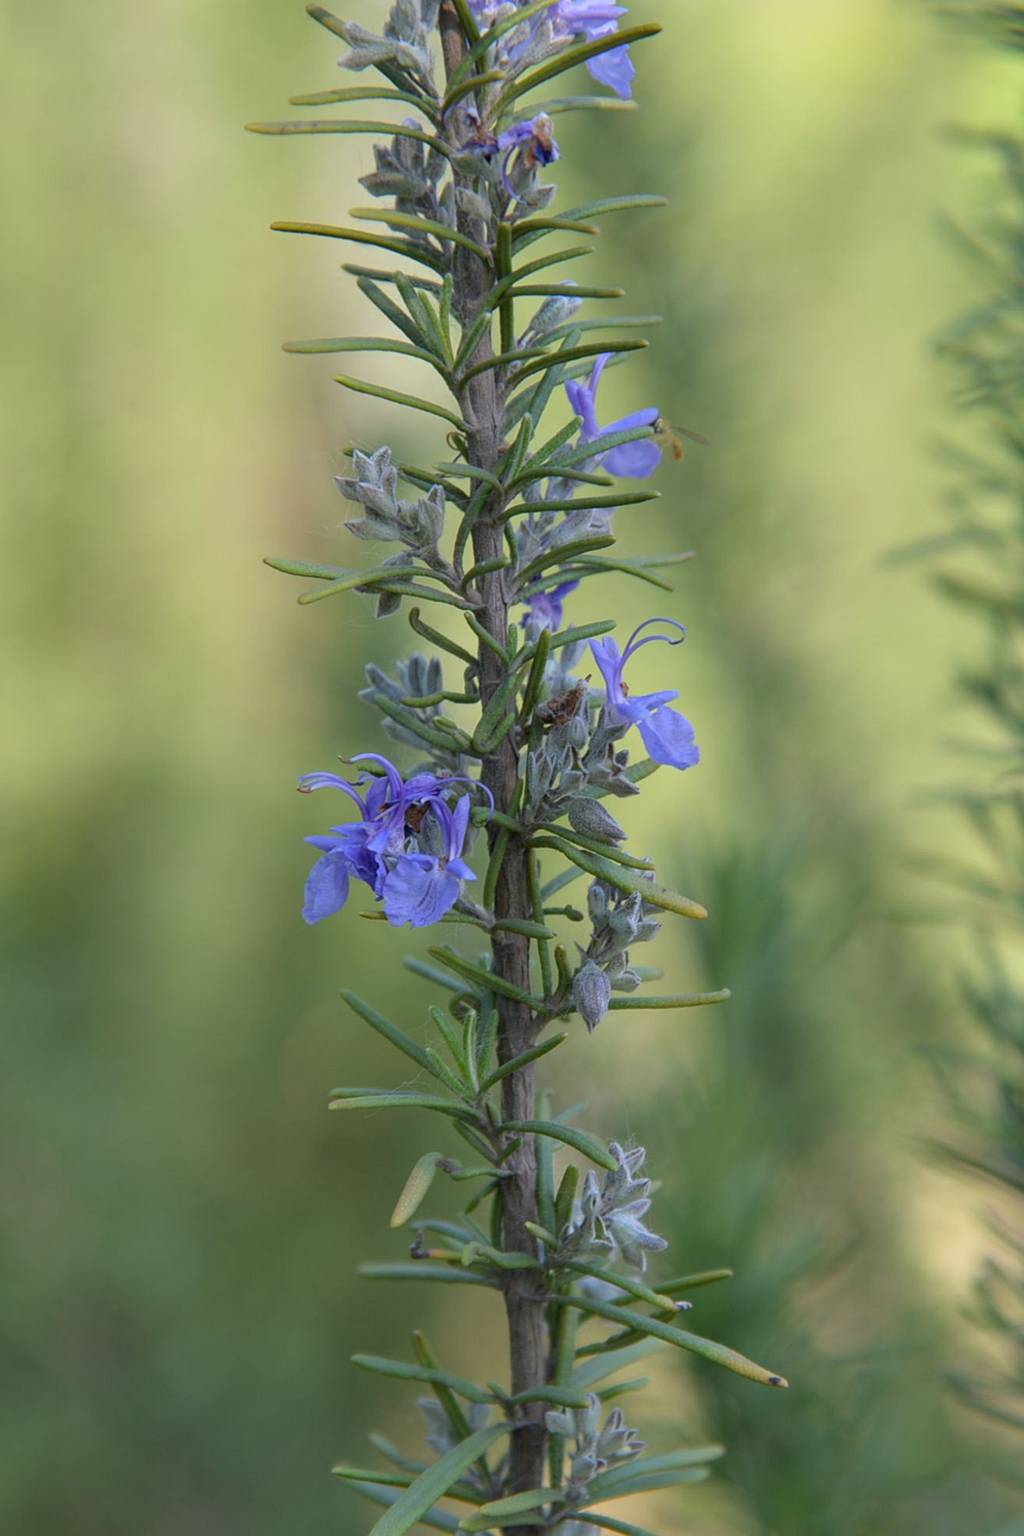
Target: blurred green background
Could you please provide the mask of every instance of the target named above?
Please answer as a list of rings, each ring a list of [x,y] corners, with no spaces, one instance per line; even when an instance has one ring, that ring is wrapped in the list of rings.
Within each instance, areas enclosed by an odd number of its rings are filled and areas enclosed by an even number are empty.
[[[5,1530],[75,1536],[361,1532],[372,1518],[328,1477],[333,1458],[363,1459],[371,1421],[412,1449],[422,1434],[410,1393],[387,1391],[346,1365],[353,1348],[403,1355],[407,1327],[422,1321],[454,1370],[501,1373],[500,1328],[489,1298],[451,1305],[424,1290],[370,1290],[353,1275],[359,1258],[402,1255],[386,1217],[409,1164],[439,1133],[415,1120],[327,1116],[326,1092],[336,1081],[396,1081],[396,1062],[335,1000],[345,983],[416,1027],[426,996],[397,963],[407,943],[352,913],[309,932],[297,913],[318,808],[292,794],[295,775],[381,743],[376,721],[355,699],[363,662],[410,648],[402,620],[378,626],[358,597],[299,610],[293,585],[259,564],[263,554],[358,560],[331,478],[350,439],[438,453],[420,429],[331,385],[332,362],[283,356],[281,339],[377,328],[325,246],[269,235],[272,218],[340,220],[371,163],[371,142],[265,141],[242,134],[244,120],[284,116],[287,95],[334,84],[337,46],[294,2],[4,6],[9,128],[3,139],[3,705],[8,836],[4,837],[2,1194],[5,1222],[0,1522]],[[955,778],[951,679],[975,644],[912,567],[884,563],[890,550],[936,530],[944,477],[933,443],[947,417],[928,339],[972,292],[935,220],[985,202],[988,168],[941,142],[945,120],[1013,120],[1020,80],[901,0],[668,0],[664,42],[638,52],[640,113],[559,122],[565,200],[644,187],[670,195],[670,211],[609,225],[586,280],[622,282],[626,309],[665,313],[654,350],[608,379],[613,405],[651,404],[712,441],[662,470],[659,506],[620,514],[631,548],[696,548],[664,608],[691,626],[687,650],[662,661],[697,726],[705,762],[683,781],[661,776],[623,814],[637,846],[657,847],[663,876],[713,909],[702,931],[666,928],[656,956],[676,982],[732,986],[734,1003],[703,1015],[622,1016],[566,1049],[567,1094],[584,1081],[596,1129],[647,1143],[674,1269],[733,1264],[737,1280],[703,1295],[693,1323],[789,1375],[792,1392],[771,1395],[697,1364],[666,1367],[642,1428],[658,1448],[711,1432],[731,1446],[712,1484],[649,1500],[645,1522],[664,1532],[862,1536],[985,1531],[1013,1512],[987,1471],[986,1436],[951,1407],[941,1376],[974,1347],[959,1310],[978,1252],[974,1194],[929,1168],[919,1148],[945,1121],[921,1048],[959,1035],[954,929],[925,919],[941,899],[914,875],[915,854],[961,835],[926,797]],[[645,588],[604,587],[579,611],[637,621],[651,611]],[[344,13],[372,24],[383,6],[362,0]]]

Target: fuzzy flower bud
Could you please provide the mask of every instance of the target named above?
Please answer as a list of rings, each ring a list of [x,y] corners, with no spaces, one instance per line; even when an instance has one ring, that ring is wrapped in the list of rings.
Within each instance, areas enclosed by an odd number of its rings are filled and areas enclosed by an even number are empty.
[[[575,1007],[583,1018],[588,1030],[592,1032],[601,1022],[607,1013],[611,995],[611,983],[602,969],[589,959],[582,965],[573,978],[573,999]]]
[[[572,801],[568,809],[568,820],[573,829],[579,833],[605,842],[614,843],[625,839],[626,833],[599,801],[588,798],[580,798]]]

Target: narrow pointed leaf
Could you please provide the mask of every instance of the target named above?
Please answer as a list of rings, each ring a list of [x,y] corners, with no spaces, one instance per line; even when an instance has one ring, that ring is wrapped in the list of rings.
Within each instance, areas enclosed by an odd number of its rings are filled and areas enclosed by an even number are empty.
[[[516,386],[529,376],[557,365],[564,366],[611,352],[619,355],[647,349],[650,345],[645,339],[638,340],[583,344],[568,350],[552,354],[540,360],[530,362],[518,369],[513,382]]]
[[[460,1523],[461,1529],[470,1532],[479,1532],[488,1530],[495,1526],[534,1523],[527,1520],[518,1521],[509,1517],[526,1515],[553,1501],[557,1491],[550,1489],[536,1489],[522,1492],[484,1504],[474,1514],[464,1517]]]
[[[616,447],[650,438],[654,435],[654,427],[635,427],[613,432],[608,432],[560,455],[552,464],[552,474],[558,474],[560,465],[571,466],[607,452]]]
[[[348,990],[342,990],[339,995],[349,1008],[374,1030],[421,1067],[429,1071],[429,1060],[424,1047],[416,1042],[397,1026],[364,1001],[356,994]]]
[[[423,143],[446,158],[451,159],[451,152],[442,139],[408,124],[346,119],[298,119],[272,122],[250,122],[245,125],[246,131],[262,135],[284,137],[296,135],[367,134],[411,139]]]
[[[412,608],[407,615],[408,621],[415,632],[471,667],[477,666],[477,658],[468,650],[421,619],[418,609]]]
[[[676,1309],[672,1298],[665,1293],[659,1293],[630,1275],[623,1274],[577,1260],[566,1260],[561,1262],[560,1267],[598,1280],[617,1287],[637,1299],[661,1311],[675,1313]]]
[[[379,1486],[354,1481],[345,1485],[371,1502],[388,1507],[393,1506],[402,1495],[398,1491]],[[460,1529],[457,1516],[436,1508],[429,1510],[418,1517],[418,1522],[431,1528],[447,1532],[456,1532]]]
[[[386,1471],[355,1467],[344,1463],[334,1465],[331,1469],[332,1475],[347,1481],[359,1481],[379,1485],[404,1488],[409,1486],[414,1477],[409,1473]]]
[[[550,116],[569,112],[593,110],[608,112],[629,112],[637,110],[637,101],[630,99],[623,99],[616,96],[577,95],[546,99],[543,108]],[[516,120],[529,116],[528,112],[517,114]]]
[[[641,504],[661,499],[661,492],[650,490],[581,497],[569,497],[565,499],[540,499],[521,502],[503,512],[502,521],[521,516],[545,515],[553,512],[607,509],[614,511],[626,506]],[[562,478],[559,465],[552,465],[541,475],[533,478]],[[596,562],[600,557],[584,554],[574,557],[582,561],[592,560]],[[578,475],[570,471],[565,478],[578,479]],[[552,550],[550,556],[560,554],[559,550]],[[587,479],[603,483],[594,476]],[[548,557],[547,565],[553,561]]]
[[[490,1404],[494,1402],[493,1394],[470,1380],[439,1369],[432,1369],[416,1363],[393,1360],[366,1354],[357,1354],[351,1357],[354,1365],[373,1374],[443,1386],[469,1401],[480,1404]]]
[[[582,1311],[684,1349],[757,1383],[774,1387],[785,1387],[789,1384],[783,1377],[766,1369],[726,1346],[625,1308],[601,1302],[591,1298],[569,1297],[563,1299],[565,1304],[573,1306]]]
[[[365,1278],[373,1280],[418,1281],[482,1286],[496,1289],[500,1289],[500,1281],[461,1267],[432,1263],[428,1261],[409,1261],[405,1262],[368,1262],[359,1266],[359,1273]]]
[[[541,1007],[541,1000],[533,998],[519,987],[499,976],[471,962],[465,960],[447,947],[437,947],[427,951],[431,956],[461,976],[485,988],[537,1008]]]
[[[316,106],[338,104],[346,102],[370,100],[396,100],[413,106],[424,112],[429,112],[429,104],[423,98],[397,88],[382,86],[354,86],[289,96],[289,104],[295,106]]]
[[[611,999],[609,1009],[615,1011],[628,1011],[650,1009],[674,1009],[689,1008],[727,1002],[732,996],[730,989],[725,989],[718,991],[698,994],[667,996],[652,996],[639,993],[618,996]]]
[[[327,580],[342,580],[352,574],[349,570],[331,565],[314,562],[299,561],[283,557],[264,557],[263,563],[282,573],[304,578]]]
[[[667,1346],[666,1342],[647,1337],[633,1344],[608,1350],[575,1366],[572,1376],[572,1384],[580,1389],[588,1390],[623,1369],[664,1350]]]
[[[402,1536],[426,1514],[468,1468],[500,1438],[509,1433],[509,1425],[499,1424],[485,1427],[457,1445],[428,1468],[396,1501],[372,1529],[370,1536]]]
[[[357,280],[357,287],[383,315],[415,345],[430,352],[432,343],[432,337],[424,333],[402,308],[396,303],[371,279],[363,277]]]
[[[461,432],[468,430],[466,425],[458,415],[444,407],[419,397],[393,390],[345,375],[334,376],[336,382],[354,392],[384,400],[437,417],[448,422]]]
[[[412,242],[375,234],[369,231],[302,221],[276,221],[270,226],[273,231],[295,233],[343,240],[376,247],[420,263],[439,273],[444,269],[443,259],[439,253],[431,251]]]
[[[395,354],[426,362],[436,367],[439,361],[435,354],[417,345],[402,342],[388,338],[369,338],[334,337],[285,342],[281,347],[285,352],[302,355],[378,352]]]
[[[521,284],[517,282],[513,290],[515,297],[542,297],[557,296],[587,299],[619,299],[625,297],[625,289],[617,288],[563,284]]]
[[[733,1270],[725,1267],[711,1270],[693,1273],[671,1279],[661,1286],[661,1291],[668,1296],[683,1296],[690,1291],[710,1284],[719,1283],[733,1278]]]
[[[605,1145],[596,1137],[577,1128],[550,1121],[530,1120],[504,1122],[502,1130],[533,1134],[559,1141],[572,1148],[598,1165],[610,1171],[615,1171],[618,1164]]]
[[[373,268],[357,263],[343,262],[340,269],[359,279],[387,285],[396,285],[397,272],[393,270],[389,271],[378,268]],[[410,282],[419,290],[439,296],[442,291],[442,284],[415,274],[406,274]]]
[[[540,554],[519,573],[520,589],[549,567],[562,565],[572,559],[575,554],[581,554],[607,547],[615,543],[614,537],[609,535],[595,535],[555,547]]]
[[[382,222],[394,227],[430,236],[440,241],[452,242],[470,250],[483,261],[489,261],[489,254],[484,247],[458,230],[438,221],[389,209],[360,208],[349,209],[349,216],[370,222]]]
[[[329,1100],[329,1107],[333,1110],[356,1109],[424,1109],[444,1114],[450,1117],[475,1122],[476,1115],[464,1106],[435,1095],[397,1090],[386,1090],[370,1092],[357,1089],[338,1088],[332,1091]]]
[[[572,1388],[548,1384],[517,1394],[509,1400],[515,1406],[539,1401],[572,1408],[583,1409],[587,1407],[588,1394]]]
[[[587,1515],[588,1523],[610,1531],[620,1533],[620,1536],[654,1536],[651,1532],[642,1527],[602,1514],[598,1515],[588,1510]]]
[[[652,870],[653,866],[650,860],[639,856],[628,854],[623,850],[560,825],[540,823],[539,828],[562,841],[569,843],[588,852],[608,859],[627,868],[644,871]]]
[[[620,29],[613,33],[583,44],[571,47],[561,52],[553,59],[527,74],[508,88],[503,94],[500,105],[504,108],[512,101],[579,64],[584,63],[616,47],[627,46],[660,33],[661,27],[653,22]]]
[[[704,919],[708,916],[707,910],[697,902],[643,879],[610,860],[585,851],[560,839],[542,837],[534,839],[534,846],[555,848],[578,867],[624,891],[641,894],[644,900],[654,906],[689,918]]]
[[[568,1034],[563,1032],[550,1037],[535,1046],[496,1068],[480,1085],[481,1096],[486,1093],[504,1078],[522,1069],[554,1050],[568,1038]]]

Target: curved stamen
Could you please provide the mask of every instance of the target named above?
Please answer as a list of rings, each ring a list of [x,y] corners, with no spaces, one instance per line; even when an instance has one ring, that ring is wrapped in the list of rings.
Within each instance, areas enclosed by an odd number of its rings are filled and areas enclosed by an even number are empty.
[[[366,808],[364,800],[355,787],[336,774],[321,771],[304,775],[300,778],[297,786],[300,793],[310,793],[321,788],[335,788],[346,794],[357,804],[365,820]]]
[[[622,656],[623,666],[633,653],[644,645],[653,641],[661,641],[673,646],[683,643],[687,633],[686,626],[670,617],[660,616],[647,619],[635,629],[628,642]],[[653,625],[666,625],[679,632],[675,637],[659,633],[650,634],[641,639],[636,638],[646,629]]]
[[[391,761],[376,753],[364,753],[353,756],[351,762],[373,761],[383,768],[389,784],[393,798],[396,802],[401,799],[404,786],[404,781],[400,772]]]

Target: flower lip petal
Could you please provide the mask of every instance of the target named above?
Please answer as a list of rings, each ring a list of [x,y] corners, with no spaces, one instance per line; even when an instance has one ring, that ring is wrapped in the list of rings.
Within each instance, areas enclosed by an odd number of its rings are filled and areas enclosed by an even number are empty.
[[[694,727],[686,717],[663,705],[638,722],[640,733],[650,755],[656,762],[682,770],[696,765],[700,760],[700,750],[696,743]]]
[[[426,927],[436,922],[455,905],[459,892],[459,878],[441,866],[441,860],[424,855],[402,854],[383,883],[383,900],[387,919],[394,927],[408,923],[414,927]]]
[[[347,900],[349,887],[349,868],[347,858],[336,853],[326,853],[310,870],[305,886],[302,916],[306,924],[313,925],[334,914],[342,908]]]

